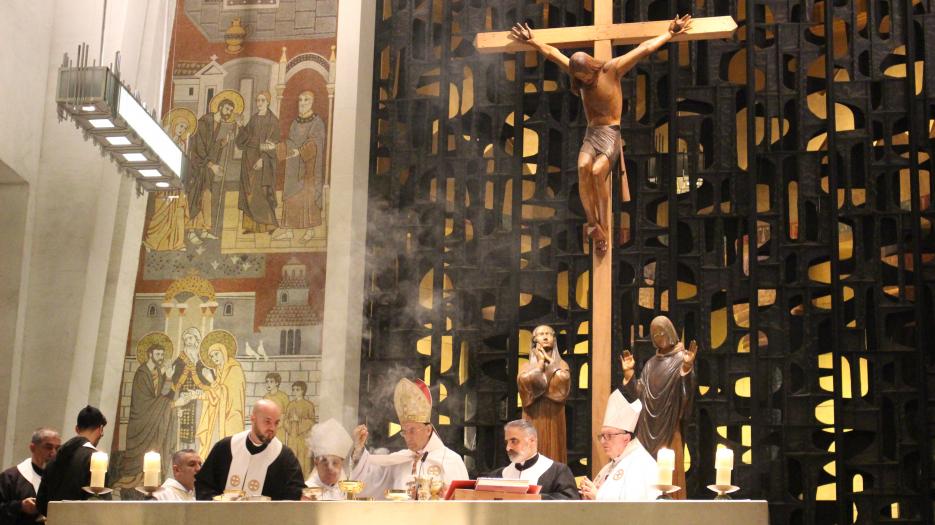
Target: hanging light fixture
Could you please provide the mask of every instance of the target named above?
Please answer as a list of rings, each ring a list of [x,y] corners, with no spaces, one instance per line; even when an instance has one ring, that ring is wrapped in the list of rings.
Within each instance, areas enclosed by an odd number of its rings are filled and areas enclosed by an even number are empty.
[[[88,45],[79,46],[77,61],[73,65],[66,53],[59,71],[56,101],[60,120],[71,119],[83,132],[86,139],[91,139],[120,166],[123,172],[134,177],[141,188],[150,191],[180,190],[188,167],[188,159],[180,148],[163,129],[157,120],[120,80],[119,52],[112,68],[94,64],[88,66]]]

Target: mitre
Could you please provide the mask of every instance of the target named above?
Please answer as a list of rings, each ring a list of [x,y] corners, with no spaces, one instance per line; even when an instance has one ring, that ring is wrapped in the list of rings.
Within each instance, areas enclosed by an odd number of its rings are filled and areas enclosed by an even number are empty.
[[[634,432],[642,406],[641,402],[638,400],[630,404],[619,390],[615,390],[609,397],[602,426],[612,427],[629,432]]]
[[[426,384],[418,379],[410,380],[403,377],[396,386],[394,396],[394,404],[400,424],[407,422],[430,423],[431,419],[432,400],[430,392]]]
[[[309,445],[315,456],[329,455],[344,458],[347,456],[353,444],[353,440],[346,430],[339,422],[332,418],[322,423],[315,425],[310,432]]]

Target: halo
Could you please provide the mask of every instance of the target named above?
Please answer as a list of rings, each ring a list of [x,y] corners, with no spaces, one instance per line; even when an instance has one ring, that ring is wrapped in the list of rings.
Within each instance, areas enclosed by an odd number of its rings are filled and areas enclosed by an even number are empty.
[[[230,100],[234,105],[233,115],[238,115],[243,112],[245,105],[244,99],[240,93],[232,89],[228,89],[220,92],[213,97],[210,102],[209,107],[211,113],[217,113],[221,100]]]
[[[235,336],[232,333],[225,330],[214,330],[206,335],[202,340],[199,351],[200,360],[204,366],[214,369],[215,365],[210,361],[208,353],[211,346],[220,343],[226,348],[229,360],[235,357],[237,350],[237,344]]]
[[[170,362],[175,360],[174,346],[168,335],[162,332],[151,332],[144,335],[137,343],[137,359],[141,365],[145,364],[148,360],[148,354],[150,349],[155,346],[161,346],[166,352],[166,361]]]
[[[197,127],[197,118],[193,111],[184,107],[177,107],[172,109],[163,116],[162,122],[162,126],[170,136],[174,133],[172,124],[180,119],[185,120],[188,125],[184,138],[191,136],[195,131]]]

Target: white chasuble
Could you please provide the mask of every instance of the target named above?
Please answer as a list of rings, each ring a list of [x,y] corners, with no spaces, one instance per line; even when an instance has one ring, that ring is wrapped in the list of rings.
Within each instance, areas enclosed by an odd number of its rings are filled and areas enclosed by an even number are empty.
[[[437,434],[433,432],[426,446],[420,451],[403,450],[387,455],[374,455],[364,450],[351,475],[353,479],[364,481],[365,486],[360,496],[385,499],[385,491],[389,489],[404,490],[408,488],[407,484],[416,477],[441,479],[447,486],[452,480],[463,480],[470,479],[461,456],[445,446]]]
[[[597,500],[610,501],[654,501],[661,493],[650,486],[657,482],[658,471],[655,460],[634,437],[617,460],[605,466],[596,479],[600,482],[597,494]]]
[[[264,450],[256,454],[251,454],[247,448],[246,443],[250,429],[236,434],[231,437],[231,447],[232,459],[226,482],[225,490],[242,490],[249,496],[256,496],[261,495],[265,481],[266,474],[269,467],[280,455],[283,445],[279,439],[274,437],[269,443]]]

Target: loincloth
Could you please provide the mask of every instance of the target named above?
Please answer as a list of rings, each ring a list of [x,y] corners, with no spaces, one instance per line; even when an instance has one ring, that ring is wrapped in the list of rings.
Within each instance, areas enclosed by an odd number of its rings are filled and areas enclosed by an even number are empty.
[[[604,155],[610,163],[611,167],[619,160],[621,148],[621,142],[620,129],[619,125],[610,125],[608,126],[588,126],[583,142],[579,152],[586,153],[596,160],[599,155]]]

